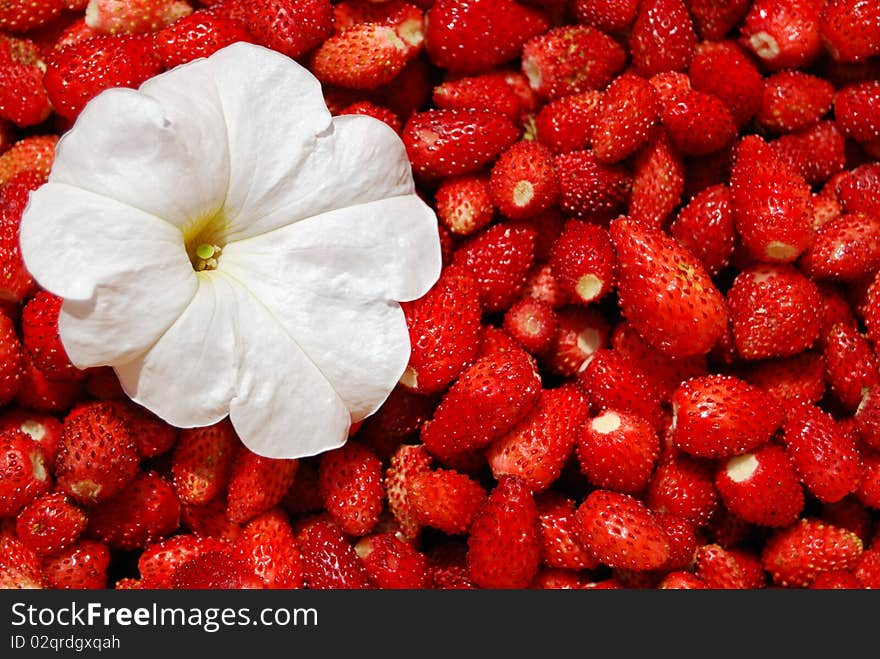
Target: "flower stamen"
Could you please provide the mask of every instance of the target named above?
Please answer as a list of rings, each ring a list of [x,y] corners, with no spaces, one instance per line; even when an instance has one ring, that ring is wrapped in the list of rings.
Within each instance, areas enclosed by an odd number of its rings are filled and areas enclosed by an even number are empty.
[[[202,244],[196,248],[196,256],[198,257],[194,262],[194,268],[198,273],[206,270],[216,270],[218,263],[218,259],[222,252],[222,248],[216,245]]]

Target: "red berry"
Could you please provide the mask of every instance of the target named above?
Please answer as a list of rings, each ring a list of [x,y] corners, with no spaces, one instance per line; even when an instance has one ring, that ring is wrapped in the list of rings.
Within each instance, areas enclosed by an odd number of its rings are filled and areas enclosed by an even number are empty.
[[[521,141],[513,145],[500,156],[492,169],[490,182],[492,198],[496,206],[503,215],[514,220],[531,218],[548,209],[556,203],[559,191],[553,164],[552,152],[540,143],[528,141]]]
[[[880,4],[874,0],[832,0],[824,4],[820,22],[820,34],[823,44],[835,60],[843,62],[858,62],[880,53]]]
[[[599,487],[629,494],[637,494],[645,488],[651,475],[660,452],[660,442],[650,423],[636,415],[607,410],[585,424],[578,439],[577,454],[581,469],[590,482]]]
[[[299,460],[273,459],[260,456],[241,446],[233,460],[227,490],[227,516],[231,522],[244,523],[279,503],[293,482],[296,474]]]
[[[208,502],[226,489],[236,450],[239,445],[239,441],[229,421],[224,420],[210,426],[181,430],[172,459],[172,470],[174,486],[181,501],[190,504],[200,504]]]
[[[79,508],[71,503],[66,496],[60,493],[52,493],[39,497],[26,506],[16,518],[16,533],[18,538],[39,555],[55,553],[75,543],[86,527],[87,521],[85,513]]]
[[[774,70],[809,66],[817,57],[822,49],[819,30],[819,16],[822,3],[815,0],[756,0],[748,11],[741,29],[741,43],[761,60],[765,66]]]
[[[103,589],[107,588],[108,571],[111,559],[111,552],[105,544],[90,540],[84,540],[77,544],[52,555],[44,557],[42,563],[42,571],[48,587],[52,589]]]
[[[292,58],[297,58],[311,51],[332,34],[333,24],[333,10],[329,0],[249,0],[239,4],[238,13],[234,17],[243,22],[259,44],[280,52]]]
[[[275,508],[254,518],[243,528],[241,533],[235,541],[235,545],[240,555],[258,577],[262,580],[264,587],[272,589],[288,589],[301,588],[303,584],[303,575],[302,560],[296,539],[285,512]]]
[[[799,523],[777,533],[769,539],[762,552],[762,562],[766,571],[770,573],[774,583],[784,587],[807,587],[820,573],[838,570],[852,570],[856,565],[863,549],[861,540],[852,532],[811,519],[802,519]]]
[[[369,533],[375,525],[382,508],[384,494],[381,463],[368,447],[350,441],[340,448],[326,453],[321,458],[319,470],[319,487],[325,507],[335,521],[346,534],[359,536]]]
[[[414,475],[408,484],[407,495],[415,518],[421,526],[428,526],[452,535],[463,534],[467,532],[475,516],[482,506],[486,498],[486,493],[479,483],[465,475],[452,470],[426,470]]]
[[[207,57],[224,47],[240,41],[252,41],[253,38],[243,23],[239,21],[202,11],[198,11],[190,15],[176,20],[156,33],[155,38],[155,51],[162,64],[168,69],[202,57]]]
[[[637,16],[629,40],[633,62],[637,71],[642,75],[648,77],[667,71],[686,71],[693,56],[697,40],[692,21],[683,0],[643,0],[640,4]]]
[[[389,589],[423,589],[427,587],[428,579],[427,561],[424,555],[389,532],[365,537],[355,545],[355,551],[365,566],[371,580],[378,588]]]
[[[704,526],[712,519],[718,507],[718,495],[714,486],[710,464],[677,452],[662,459],[651,477],[645,496],[645,503],[654,511],[671,515],[688,521],[696,526]]]
[[[303,560],[303,574],[306,587],[310,589],[364,589],[373,587],[366,568],[340,529],[333,523],[319,518],[304,522],[297,534]]]

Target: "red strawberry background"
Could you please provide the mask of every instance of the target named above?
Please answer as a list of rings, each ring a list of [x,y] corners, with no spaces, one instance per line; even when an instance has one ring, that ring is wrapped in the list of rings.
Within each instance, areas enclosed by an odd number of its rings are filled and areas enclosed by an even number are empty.
[[[0,519],[0,588],[870,588],[877,587],[880,543],[880,6],[878,0],[340,0],[6,0],[0,3]],[[111,369],[78,370],[68,361],[56,329],[61,300],[37,287],[21,262],[17,229],[30,192],[47,180],[56,142],[90,99],[108,87],[128,87],[239,40],[260,44],[296,59],[318,76],[333,114],[371,114],[402,135],[421,194],[436,210],[446,269],[431,292],[403,306],[413,347],[409,366],[385,405],[355,429],[344,448],[302,460],[272,460],[249,452],[227,422],[180,432],[126,399]]]

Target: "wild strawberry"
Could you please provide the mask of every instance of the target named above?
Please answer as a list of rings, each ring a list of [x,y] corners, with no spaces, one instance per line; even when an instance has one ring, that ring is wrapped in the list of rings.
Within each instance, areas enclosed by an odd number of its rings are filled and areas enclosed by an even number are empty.
[[[430,470],[431,458],[424,446],[403,444],[390,459],[390,465],[385,473],[384,482],[389,509],[400,527],[403,538],[412,539],[417,535],[421,525],[417,517],[412,503],[410,499],[410,486],[413,478],[418,474]]]
[[[470,239],[457,250],[454,259],[454,264],[468,270],[476,280],[479,291],[480,302],[484,312],[494,312],[506,310],[519,296],[534,260],[535,231],[529,228],[502,223],[498,223]]]
[[[824,4],[820,20],[820,34],[823,44],[835,60],[843,62],[858,62],[880,53],[880,5],[874,0],[863,2],[856,0],[832,0]]]
[[[351,545],[337,526],[331,522],[320,518],[316,518],[305,522],[298,530],[297,537],[302,555],[304,583],[308,589],[364,589],[373,587],[366,568]]]
[[[844,590],[858,589],[863,586],[852,572],[843,570],[833,570],[827,572],[819,573],[809,586],[810,589],[827,590],[841,589]]]
[[[568,302],[567,296],[562,291],[555,277],[549,264],[545,263],[536,265],[529,274],[524,288],[522,292],[524,299],[533,299],[548,305],[556,311],[565,306]]]
[[[460,589],[472,589],[476,588],[471,578],[467,563],[467,546],[464,542],[446,541],[433,546],[427,554],[429,575],[431,586],[435,589],[455,590]]]
[[[24,32],[45,24],[61,14],[65,7],[65,0],[47,0],[43,2],[35,3],[24,0],[9,0],[0,7],[0,30],[7,32]]]
[[[861,403],[863,391],[880,383],[880,369],[870,343],[857,329],[849,325],[842,324],[834,326],[827,338],[824,354],[827,380],[833,393],[849,411],[855,411]]]
[[[565,377],[574,376],[595,352],[607,346],[610,332],[607,320],[596,310],[577,307],[565,307],[557,311],[558,326],[554,343],[543,359],[547,367],[552,373]]]
[[[679,204],[685,183],[685,174],[684,163],[679,152],[671,143],[665,130],[657,127],[647,143],[634,157],[634,172],[628,208],[628,216],[633,220],[649,227],[659,228],[665,224],[670,214]]]
[[[203,553],[214,551],[222,551],[226,548],[223,541],[211,537],[188,534],[179,534],[147,546],[140,555],[137,562],[138,568],[143,585],[150,588],[165,589],[171,588],[175,572],[183,564]]]
[[[552,245],[562,231],[565,220],[558,206],[554,206],[533,216],[512,222],[513,226],[529,229],[535,233],[535,243],[534,254],[536,262],[545,263],[549,258]]]
[[[819,16],[822,3],[811,0],[756,0],[750,8],[740,29],[742,45],[754,53],[770,69],[796,68],[809,66],[822,51],[819,29]]]
[[[590,481],[598,487],[630,494],[641,492],[647,484],[660,452],[660,441],[649,423],[636,415],[607,410],[583,426],[577,445],[577,454],[581,469]]]
[[[556,389],[542,391],[539,402],[527,417],[508,434],[494,441],[487,451],[487,461],[496,479],[505,474],[519,476],[534,493],[545,490],[557,479],[573,450],[581,428],[589,415],[589,406],[585,395],[572,385],[565,385]]]
[[[34,135],[19,140],[0,156],[0,186],[5,186],[17,175],[23,176],[16,188],[8,188],[3,192],[2,201],[3,206],[11,206],[8,210],[4,210],[4,223],[13,222],[17,225],[27,202],[28,193],[44,183],[53,163],[55,149],[58,139],[56,135]],[[34,171],[29,175],[22,175],[25,171]]]
[[[576,0],[574,7],[578,22],[593,26],[606,32],[617,34],[625,32],[635,19],[638,7],[638,0]]]
[[[43,576],[41,561],[37,554],[14,536],[10,534],[0,534],[0,588],[5,590],[14,589],[39,589],[44,587],[45,583]]]
[[[570,220],[565,226],[563,231],[553,244],[550,257],[550,266],[553,274],[561,289],[570,299],[583,303],[593,302],[601,298],[613,288],[616,259],[613,246],[607,230],[593,223]]]
[[[241,533],[235,541],[236,548],[243,559],[263,582],[264,586],[271,589],[284,589],[301,588],[303,584],[302,560],[293,530],[285,513],[276,508],[255,517],[243,528]]]
[[[815,321],[820,315],[821,300],[816,286],[791,266],[783,265],[758,265],[743,270],[736,278],[728,293],[728,300],[732,332],[737,351],[742,358],[751,360],[794,355],[812,346],[818,337],[819,328]]]
[[[364,537],[355,546],[355,551],[365,566],[371,580],[378,588],[389,589],[422,589],[427,587],[428,579],[427,561],[424,555],[391,533],[380,533]]]
[[[864,505],[873,509],[880,508],[880,452],[872,448],[865,447],[861,450],[862,460],[862,470],[859,485],[854,495],[856,499]]]
[[[729,109],[734,123],[738,128],[748,123],[760,109],[764,90],[765,82],[757,68],[734,41],[706,41],[698,45],[688,71],[689,76],[694,89],[716,97],[723,101]]]
[[[709,274],[716,275],[726,267],[734,250],[736,236],[730,189],[726,185],[720,184],[706,189],[696,194],[685,207],[681,209],[670,227],[670,233],[682,244],[701,260]]]
[[[85,513],[79,508],[71,503],[63,493],[53,493],[40,496],[25,507],[16,517],[16,533],[18,538],[39,555],[55,553],[75,543],[86,527],[87,521]]]
[[[183,0],[89,0],[86,12],[86,24],[90,27],[105,33],[118,34],[152,32],[192,14],[193,8]]]
[[[125,401],[114,401],[115,408],[129,426],[139,454],[143,458],[150,458],[164,454],[174,446],[178,437],[178,429],[168,424],[155,415],[139,405]]]
[[[602,162],[610,163],[622,160],[638,150],[647,140],[650,134],[650,130],[657,121],[659,106],[653,86],[645,79],[633,74],[623,74],[614,80],[606,89],[602,96],[590,127],[590,138],[595,156]]]
[[[423,423],[432,415],[436,402],[435,398],[411,393],[401,386],[397,386],[379,410],[366,420],[357,434],[358,439],[371,448],[382,461],[387,462],[404,440],[416,436]],[[294,484],[294,489],[301,476],[299,473]],[[322,507],[318,499],[318,508]]]
[[[19,45],[19,40],[15,40],[11,37],[2,37],[0,41],[0,61],[4,62],[0,70],[0,119],[8,120],[21,127],[33,126],[46,120],[51,113],[52,108],[42,83],[43,63],[41,59],[33,62],[17,57],[15,51]]]
[[[783,408],[764,391],[732,376],[711,375],[692,379],[682,384],[672,397],[673,415],[671,438],[673,445],[691,455],[712,458],[733,456],[758,447],[767,442],[783,422]]]
[[[279,503],[294,480],[299,462],[295,460],[264,458],[241,446],[233,460],[227,490],[227,515],[232,522],[244,523]]]
[[[534,589],[561,590],[567,590],[580,589],[584,586],[580,575],[577,571],[555,568],[549,568],[541,567],[529,588]]]
[[[576,512],[578,535],[589,554],[608,567],[638,570],[648,570],[661,567],[669,558],[670,550],[669,539],[654,516],[642,502],[628,495],[599,489],[590,493]]]
[[[370,532],[376,523],[382,507],[384,492],[382,484],[382,469],[380,461],[366,446],[353,442],[348,442],[343,447],[327,453],[322,456],[319,469],[319,487],[325,507],[344,532],[350,535],[364,535]]]
[[[866,293],[864,305],[861,311],[868,336],[875,346],[880,345],[880,273],[879,271]]]
[[[438,187],[435,193],[435,207],[439,221],[453,234],[465,236],[475,233],[489,224],[494,219],[495,209],[487,176],[478,174],[461,176],[444,180]]]
[[[22,350],[21,381],[15,400],[20,406],[40,412],[59,414],[68,411],[79,398],[82,392],[82,379],[51,379],[42,371],[34,366],[28,352]]]
[[[504,216],[514,220],[530,218],[548,209],[556,203],[558,195],[558,186],[553,166],[552,154],[548,148],[536,142],[522,141],[515,144],[501,154],[492,169],[490,181],[492,197],[495,205]]]
[[[438,109],[457,110],[468,109],[490,111],[503,115],[512,121],[518,121],[523,110],[520,98],[503,76],[496,73],[490,73],[481,75],[445,81],[433,89],[432,100]]]
[[[783,133],[798,131],[815,124],[830,110],[834,96],[834,87],[824,79],[798,71],[784,71],[772,75],[766,79],[761,105],[756,118],[759,125],[766,129]]]
[[[239,12],[235,17],[243,22],[259,44],[280,52],[292,58],[298,58],[311,51],[328,38],[333,33],[333,10],[329,0],[250,0],[245,3],[241,3]]]
[[[535,497],[539,519],[539,535],[541,562],[546,567],[578,570],[597,568],[597,561],[589,555],[578,539],[576,529],[575,502],[555,492],[550,491]]]
[[[838,279],[846,281],[856,281],[872,276],[880,267],[880,220],[862,213],[845,213],[824,223],[818,227],[812,244],[801,260],[802,267],[807,274],[816,279]]]
[[[135,87],[161,72],[162,66],[153,53],[153,35],[133,35],[113,36],[107,35],[92,38],[66,46],[52,55],[47,62],[47,67],[43,80],[47,92],[56,112],[67,119],[74,120],[88,101],[102,91],[112,87]]]
[[[178,496],[182,502],[192,504],[205,503],[225,491],[236,450],[239,445],[239,441],[229,421],[224,420],[210,426],[182,430],[175,448],[172,460],[172,470],[174,486]]]
[[[880,139],[880,111],[876,108],[880,100],[880,81],[874,80],[851,85],[839,90],[834,98],[834,107],[835,119],[844,135],[860,142],[872,142]]]
[[[612,37],[588,25],[567,25],[554,28],[529,40],[522,48],[522,70],[528,78],[531,88],[542,97],[553,99],[568,95],[605,87],[626,64],[626,52]]]
[[[811,519],[802,519],[799,523],[775,534],[767,541],[762,553],[762,562],[766,571],[770,573],[774,583],[784,587],[807,587],[820,573],[837,570],[851,570],[856,566],[863,549],[862,541],[854,533]]]
[[[585,219],[592,218],[599,220],[612,217],[627,205],[632,182],[628,169],[619,163],[608,165],[600,163],[590,149],[565,153],[557,156],[554,162],[560,186],[560,206],[566,214]]]
[[[140,474],[111,500],[103,501],[90,510],[88,533],[115,548],[130,550],[144,547],[173,533],[180,526],[181,505],[172,485],[154,471]]]
[[[672,144],[684,154],[693,156],[706,155],[721,150],[733,143],[736,136],[736,128],[731,112],[721,99],[701,91],[691,90],[675,96],[672,101],[663,103],[660,112],[660,118]]]
[[[712,518],[718,507],[718,495],[715,489],[708,463],[689,457],[681,452],[663,458],[650,479],[645,495],[645,501],[649,508],[655,512],[668,514],[687,521],[696,526],[703,526]]]
[[[224,47],[236,42],[253,40],[245,25],[239,21],[202,11],[198,11],[190,15],[176,20],[157,32],[155,38],[155,51],[162,64],[169,69],[202,57],[207,57]]]
[[[707,544],[698,548],[694,556],[695,572],[696,577],[707,587],[713,589],[745,589],[758,588],[764,586],[764,578],[760,560],[752,556],[726,549],[716,544]]]
[[[397,133],[400,134],[402,127],[400,120],[393,111],[383,106],[367,101],[360,101],[351,104],[339,110],[337,115],[358,115],[369,116],[384,122]]]
[[[425,470],[413,475],[407,486],[407,497],[415,518],[421,526],[428,526],[452,535],[463,534],[467,532],[474,517],[485,501],[486,494],[481,485],[467,476],[451,470]]]
[[[823,121],[800,132],[784,135],[772,141],[770,145],[782,163],[805,178],[809,184],[822,183],[843,170],[845,163],[845,139],[834,121]],[[821,211],[821,203],[814,199],[813,206],[814,215]]]
[[[698,260],[672,238],[658,231],[645,228],[626,218],[620,218],[612,223],[610,229],[618,257],[618,293],[622,312],[628,321],[650,345],[671,357],[685,357],[707,353],[723,333],[727,320],[727,313],[723,298]]]
[[[643,76],[648,77],[667,71],[685,71],[689,66],[694,53],[697,39],[690,16],[683,0],[644,0],[640,4],[637,16],[629,40],[633,62],[637,71]]]
[[[792,462],[782,449],[772,443],[750,452],[732,457],[719,465],[715,478],[715,484],[727,510],[748,522],[769,527],[787,527],[796,521],[804,506],[804,495]]]
[[[499,154],[516,141],[520,132],[507,118],[496,113],[476,110],[430,110],[414,114],[405,125],[402,138],[416,174],[428,178],[460,175],[476,171],[495,160]]]
[[[563,96],[551,101],[543,106],[535,118],[537,140],[548,147],[556,154],[585,149],[590,143],[590,134],[595,111],[601,99],[601,92],[593,89],[584,92]]]
[[[505,314],[503,324],[504,330],[530,353],[534,356],[543,355],[551,348],[556,337],[557,325],[557,317],[552,307],[547,303],[531,297],[525,297],[512,305]]]
[[[181,564],[175,571],[172,578],[171,588],[178,590],[237,590],[262,588],[263,584],[259,577],[253,572],[251,566],[231,548],[224,547],[198,553]]]
[[[859,451],[852,437],[843,430],[830,414],[813,405],[802,405],[791,413],[784,426],[783,441],[801,480],[810,492],[822,502],[837,502],[858,487],[861,470]]]
[[[880,385],[875,385],[866,389],[862,394],[862,398],[854,416],[861,437],[866,444],[875,449],[880,449]]]
[[[16,395],[21,385],[22,358],[21,353],[22,349],[12,321],[6,316],[0,313],[0,404],[4,405],[12,400]]]
[[[410,49],[392,27],[371,23],[364,23],[353,27],[324,41],[313,54],[310,61],[312,71],[322,83],[338,85],[350,89],[372,90],[391,81],[403,70],[410,56]]]
[[[755,363],[745,375],[745,379],[750,383],[766,391],[789,411],[791,403],[799,402],[816,403],[821,400],[825,392],[825,365],[821,353],[807,351],[791,357],[773,359]]]
[[[52,589],[103,589],[107,588],[108,571],[111,559],[111,552],[105,544],[91,540],[83,540],[77,544],[42,559],[42,570],[47,586]]]
[[[128,425],[109,403],[94,402],[83,405],[65,419],[59,443],[56,471],[58,488],[81,503],[92,504],[111,500],[129,484],[138,472],[139,457]]]
[[[438,66],[460,73],[470,74],[488,71],[518,56],[524,43],[533,37],[546,31],[548,27],[548,20],[542,12],[510,0],[439,0],[432,4],[426,15],[427,26],[425,48],[432,62]]]
[[[0,433],[0,517],[14,517],[27,505],[39,496],[49,491],[52,486],[52,480],[47,467],[46,460],[41,447],[22,431],[15,429],[10,429]]]
[[[359,25],[369,23],[385,25],[393,28],[399,36],[408,46],[414,55],[420,50],[424,40],[424,12],[419,6],[398,0],[382,3],[374,3],[367,0],[347,0],[334,5],[333,11],[334,15],[333,25],[335,33],[339,34]]]
[[[502,476],[472,523],[468,543],[467,561],[473,581],[482,588],[524,588],[529,585],[537,572],[540,558],[538,511],[532,495],[524,481],[514,476]]]
[[[681,589],[685,590],[692,589],[705,589],[709,587],[695,575],[693,573],[682,570],[668,572],[657,586],[658,589]]]
[[[857,581],[860,587],[866,589],[875,589],[880,588],[880,550],[873,548],[863,552],[858,561],[853,571]]]
[[[836,185],[836,192],[844,211],[849,212],[862,212],[875,217],[880,216],[880,204],[876,195],[880,192],[880,163],[871,162],[859,166],[851,170],[834,181]]]
[[[63,299],[42,290],[26,304],[22,312],[22,332],[24,345],[30,353],[34,365],[50,377],[60,379],[79,378],[84,376],[84,372],[72,365],[61,342],[58,332],[58,319]]]

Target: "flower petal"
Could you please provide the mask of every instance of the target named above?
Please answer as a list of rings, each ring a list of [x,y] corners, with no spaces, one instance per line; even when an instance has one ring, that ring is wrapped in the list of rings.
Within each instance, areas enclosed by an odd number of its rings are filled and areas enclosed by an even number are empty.
[[[235,380],[238,363],[236,340],[237,309],[232,285],[224,276],[198,276],[198,291],[180,316],[148,351],[136,360],[116,367],[120,382],[129,396],[171,424],[180,427],[194,427],[212,424],[228,415],[230,402],[235,394]]]
[[[75,186],[112,198],[181,226],[221,207],[228,187],[229,165],[225,121],[210,67],[203,60],[170,71],[144,83],[140,91],[116,88],[101,93],[86,106],[73,128],[59,140],[50,180]]]
[[[390,198],[328,212],[250,239],[228,244],[223,253],[221,268],[234,265],[238,271],[250,272],[263,281],[271,282],[280,290],[295,285],[297,289],[318,292],[330,297],[346,299],[356,304],[376,300],[411,300],[422,296],[440,276],[441,256],[436,219],[432,210],[415,195]]]

